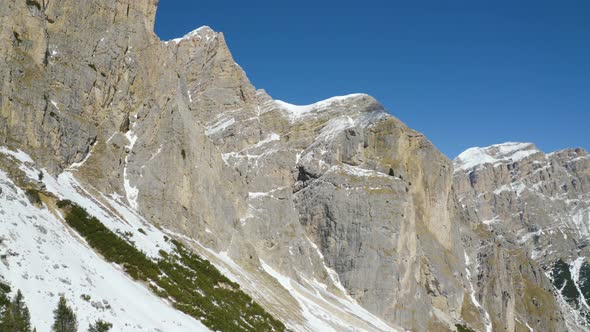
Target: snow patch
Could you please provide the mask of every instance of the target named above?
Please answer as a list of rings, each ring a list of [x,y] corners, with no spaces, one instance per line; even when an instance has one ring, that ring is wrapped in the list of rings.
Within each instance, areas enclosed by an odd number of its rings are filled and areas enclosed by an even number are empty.
[[[233,118],[228,119],[218,122],[215,124],[206,128],[206,134],[207,136],[211,136],[220,132],[224,131],[235,123],[235,118],[231,117]]]
[[[466,171],[481,165],[488,164],[495,165],[502,162],[518,162],[534,154],[541,152],[530,143],[521,143],[510,142],[482,148],[480,147],[476,147],[468,149],[462,153],[454,160],[455,168],[455,172],[460,171]]]
[[[88,152],[86,156],[84,157],[82,161],[73,163],[70,165],[68,169],[76,169],[80,167],[90,158],[92,154],[92,150],[97,143],[96,140],[90,147]]]
[[[158,149],[155,153],[151,155],[150,159],[147,161],[152,161],[154,159],[160,154],[162,150],[163,144],[160,144],[159,148]]]
[[[55,101],[51,100],[50,101],[50,102],[58,112],[60,112],[60,108],[59,108],[57,103]]]
[[[123,172],[124,188],[126,195],[127,200],[129,204],[134,210],[138,210],[138,204],[137,199],[139,194],[139,190],[136,186],[132,186],[129,179],[128,174],[128,158],[138,138],[135,132],[131,129],[125,133],[125,137],[129,140],[129,145],[125,146],[128,151],[127,155],[125,158],[125,164]],[[136,123],[132,126],[135,127]]]
[[[249,192],[249,199],[253,200],[255,199],[259,199],[265,197],[277,198],[274,195],[275,192],[283,190],[287,188],[288,187],[280,187],[278,188],[277,188],[267,192]]]
[[[274,101],[277,106],[288,113],[289,118],[292,122],[300,119],[304,117],[308,114],[314,111],[322,110],[331,106],[336,103],[342,102],[351,98],[356,98],[366,96],[366,94],[351,94],[349,95],[341,96],[337,96],[308,105],[295,105],[279,100]]]
[[[262,266],[265,272],[266,272],[278,281],[281,285],[284,288],[292,295],[294,296],[303,311],[303,315],[307,320],[309,324],[314,330],[319,331],[336,331],[332,326],[327,324],[324,320],[316,316],[317,312],[313,311],[309,307],[311,303],[308,303],[307,299],[304,295],[300,294],[291,282],[291,279],[282,275],[267,264],[263,261],[261,261]]]
[[[14,291],[21,289],[31,314],[32,323],[40,331],[49,331],[53,322],[53,311],[57,304],[59,294],[64,294],[77,315],[79,326],[83,329],[99,318],[113,323],[113,331],[209,331],[201,323],[175,309],[149,291],[145,285],[134,281],[118,267],[105,261],[89,247],[83,239],[64,225],[61,215],[57,211],[54,215],[47,207],[39,208],[32,205],[26,198],[24,192],[13,183],[4,172],[0,171],[0,236],[3,240],[0,250],[11,252],[6,258],[5,264],[0,264],[0,274],[11,286]],[[83,201],[87,207],[92,206],[90,213],[103,209],[93,201],[87,198],[83,200],[77,191],[70,187],[70,179],[66,177],[65,187],[60,186],[65,183],[54,179],[50,181],[50,190],[55,193],[69,193],[68,197]],[[83,300],[82,295],[90,295],[90,300]]]
[[[277,134],[273,132],[274,133],[270,133],[265,139],[260,141],[250,148],[249,149],[253,148],[257,148],[267,144],[268,143],[275,141],[279,141],[280,139],[280,135]]]
[[[373,170],[365,169],[359,167],[346,164],[336,165],[329,168],[328,172],[335,172],[342,171],[356,177],[379,177],[394,178],[384,173]]]
[[[590,309],[590,307],[580,288],[580,271],[582,267],[586,260],[586,257],[579,257],[571,263],[569,267],[571,276],[572,276],[572,280],[578,292],[580,302],[586,309]]]
[[[568,161],[568,163],[578,162],[579,161],[583,160],[590,159],[590,155],[587,155],[583,156],[577,157]]]
[[[244,158],[250,161],[251,159],[254,160],[254,167],[258,167],[259,159],[265,156],[273,153],[277,151],[276,149],[267,149],[257,154],[253,153],[250,153],[250,150],[254,150],[275,141],[279,141],[281,139],[280,135],[275,133],[271,133],[264,139],[260,141],[254,145],[246,148],[237,152],[230,152],[221,154],[222,159],[227,166],[231,166],[233,165],[229,162],[233,160],[236,164],[240,160]]]
[[[331,309],[336,309],[336,305],[329,300],[336,301],[341,308],[347,313],[360,318],[367,322],[374,329],[381,331],[396,331],[396,330],[355,303],[350,302],[336,297],[325,291],[324,286],[314,281],[311,281],[301,278],[308,283],[312,290],[309,289],[288,277],[283,275],[261,260],[260,261],[263,270],[277,280],[281,286],[285,289],[295,298],[302,310],[302,314],[306,319],[309,327],[314,331],[338,331],[359,330],[353,328],[345,321],[340,320],[336,315],[332,314]]]
[[[588,209],[582,209],[577,212],[570,217],[579,234],[583,237],[590,236],[590,208]]]
[[[356,301],[350,297],[348,293],[341,283],[338,275],[336,271],[326,265],[325,262],[324,256],[314,242],[306,236],[306,238],[309,243],[316,252],[320,258],[322,262],[324,269],[327,271],[329,276],[333,283],[346,297],[349,301],[356,303]]]
[[[304,288],[303,284],[283,275],[261,260],[262,272],[266,272],[278,281],[280,285],[287,290],[294,297],[302,311],[305,321],[288,321],[284,322],[290,330],[299,332],[320,331],[339,331],[396,331],[396,330],[360,306],[353,300],[344,299],[336,296],[326,290],[324,285],[315,281],[310,281],[303,278],[301,280],[310,286]],[[204,246],[194,239],[167,229],[163,229],[166,233],[183,239],[194,245],[204,252],[205,256],[209,256],[212,264],[221,272],[231,280],[238,283],[244,288],[270,299],[274,296],[265,278],[259,279],[258,275],[244,269],[231,258],[226,250],[218,253]]]
[[[483,224],[488,225],[488,226],[502,221],[501,220],[499,217],[500,216],[495,216],[493,219],[485,220],[482,221]]]
[[[484,323],[486,332],[492,332],[493,328],[490,316],[488,312],[481,304],[477,298],[475,289],[471,280],[471,273],[470,268],[471,262],[469,257],[465,251],[464,255],[466,267],[466,277],[468,281],[470,288],[470,297],[473,303],[484,316]]]
[[[517,197],[520,197],[523,191],[527,189],[527,187],[521,182],[515,182],[517,183],[512,183],[509,185],[503,185],[497,189],[493,192],[496,196],[504,192],[515,192],[517,195]]]
[[[522,244],[526,242],[535,237],[539,237],[544,234],[543,228],[539,228],[538,230],[530,232],[523,233],[523,230],[518,231],[517,234],[518,241],[521,245]]]
[[[355,121],[349,116],[340,117],[331,119],[323,126],[317,139],[320,140],[330,140],[336,137],[340,133],[345,130],[351,128],[355,126]]]
[[[25,163],[34,164],[34,162],[30,156],[24,152],[19,149],[15,151],[10,150],[4,146],[0,146],[0,153],[10,156],[18,161]]]
[[[130,233],[134,242],[136,247],[151,257],[159,257],[159,250],[170,251],[172,249],[168,243],[163,240],[163,235],[154,227],[146,221],[134,211],[123,204],[120,200],[120,196],[110,196],[102,195],[101,197],[107,204],[102,203],[101,201],[93,197],[88,191],[84,189],[71,172],[64,172],[56,178],[49,175],[43,176],[43,181],[48,191],[55,195],[60,199],[67,199],[77,204],[82,207],[91,215],[99,219],[103,224],[114,232]],[[144,232],[139,232],[140,228]]]
[[[184,40],[190,39],[192,38],[203,39],[207,42],[208,42],[215,39],[216,37],[216,33],[208,26],[202,26],[186,34],[182,37],[173,39],[165,42],[167,44],[171,42],[177,44]]]

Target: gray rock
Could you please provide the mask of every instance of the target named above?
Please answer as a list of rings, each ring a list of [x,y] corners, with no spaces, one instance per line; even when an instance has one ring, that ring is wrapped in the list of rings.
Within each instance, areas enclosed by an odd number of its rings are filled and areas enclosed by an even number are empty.
[[[423,136],[387,113],[374,98],[361,94],[335,98],[302,108],[272,99],[264,90],[256,90],[232,57],[222,34],[204,27],[174,41],[162,42],[152,33],[157,0],[26,1],[20,0],[0,2],[0,144],[28,152],[52,175],[74,168],[78,179],[103,194],[117,194],[154,225],[185,235],[215,252],[224,252],[244,270],[257,276],[266,287],[244,287],[260,303],[284,322],[302,322],[303,313],[286,291],[261,272],[262,262],[302,285],[311,280],[324,284],[331,296],[342,299],[349,297],[391,325],[413,330],[455,330],[458,323],[481,330],[493,323],[494,330],[523,328],[523,322],[557,331],[565,330],[563,319],[539,265],[525,254],[531,247],[506,237],[502,242],[477,222],[494,215],[487,199],[481,214],[469,207],[482,190],[494,191],[511,182],[514,164],[499,173],[482,174],[479,188],[468,176],[453,172],[453,165]],[[582,161],[569,164],[565,155],[551,157],[549,167],[566,169],[579,182],[567,184],[568,195],[587,186],[588,169]],[[339,312],[353,329],[383,330],[340,307]],[[561,182],[555,180],[543,193],[562,193]],[[512,200],[508,195],[501,205],[507,215],[512,211]],[[542,305],[546,313],[541,316],[537,305]],[[481,244],[490,245],[493,250],[483,250]],[[531,296],[518,300],[522,292]],[[520,270],[525,279],[513,274]]]
[[[587,247],[590,219],[590,157],[583,149],[571,149],[560,151],[546,155],[531,144],[523,143],[506,143],[485,148],[472,148],[460,155],[454,162],[456,169],[454,176],[454,186],[461,204],[473,226],[487,234],[487,245],[495,244],[507,248],[516,248],[520,250],[519,256],[533,260],[537,264],[525,263],[522,274],[529,277],[534,283],[553,293],[558,293],[550,283],[552,267],[556,261],[574,262],[578,257],[589,257]],[[588,326],[588,322],[584,322],[577,318],[571,318],[568,323],[572,330],[584,329],[580,325]],[[522,307],[504,303],[504,311],[513,310],[519,311]],[[535,329],[543,329],[547,322],[538,325],[534,323],[538,319],[527,319]],[[572,308],[561,305],[564,317],[571,316]],[[498,294],[485,294],[491,290],[483,288],[482,293],[491,301]],[[496,277],[484,275],[483,280]],[[520,317],[527,318],[526,313],[519,313]],[[526,271],[533,267],[534,271]]]

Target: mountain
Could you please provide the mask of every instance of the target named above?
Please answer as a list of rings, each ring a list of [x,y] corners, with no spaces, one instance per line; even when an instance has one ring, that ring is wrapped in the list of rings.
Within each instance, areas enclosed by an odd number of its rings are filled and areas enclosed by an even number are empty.
[[[115,328],[138,330],[150,328],[157,328],[163,331],[209,331],[203,324],[176,310],[154,295],[145,287],[135,282],[118,267],[107,262],[90,248],[86,242],[65,226],[55,205],[36,204],[3,170],[0,174],[0,212],[2,225],[0,232],[2,259],[0,274],[5,281],[9,281],[12,288],[21,289],[29,306],[34,324],[40,331],[49,331],[53,321],[53,313],[60,293],[66,294],[81,322],[80,326],[84,327],[98,319],[105,319],[115,324]],[[169,250],[170,245],[165,242],[161,233],[127,208],[112,201],[112,211],[77,192],[80,188],[75,179],[63,172],[59,179],[46,178],[44,184],[49,192],[78,202],[97,215],[103,221],[124,232],[132,232],[134,241],[147,253],[157,253],[159,248]],[[2,165],[5,170],[8,163],[15,164],[32,174],[40,174],[32,167],[32,160],[23,153],[15,154],[5,149],[1,149],[4,159]],[[144,229],[145,235],[137,230]]]
[[[541,194],[561,194],[557,176],[567,180],[568,197],[550,206],[522,186],[536,185],[524,175],[534,166],[520,170],[521,161],[542,156],[534,147],[510,144],[468,151],[452,163],[430,141],[388,113],[374,98],[364,94],[341,96],[305,106],[290,105],[254,87],[232,57],[223,35],[205,26],[171,41],[161,41],[153,32],[157,0],[48,0],[19,0],[0,3],[0,219],[2,234],[2,276],[13,292],[22,288],[34,325],[47,330],[59,293],[67,298],[84,324],[105,318],[118,331],[140,330],[313,331],[479,331],[584,330],[585,274],[583,235],[572,227],[587,225],[587,162],[584,151],[560,152],[540,160],[558,173],[543,173]],[[526,221],[513,217],[524,205]],[[548,215],[546,220],[537,219],[534,213]],[[549,233],[558,218],[561,226]],[[558,235],[562,225],[572,228]]]
[[[590,155],[582,149],[569,149],[545,154],[529,143],[506,143],[483,148],[472,148],[464,152],[455,159],[454,186],[460,203],[469,219],[485,232],[492,234],[495,240],[503,245],[508,244],[522,248],[526,254],[541,266],[557,291],[557,298],[569,320],[588,327],[588,299],[590,295],[587,283],[590,277],[588,261],[588,227],[590,223]],[[486,286],[481,292],[492,292],[491,286]]]

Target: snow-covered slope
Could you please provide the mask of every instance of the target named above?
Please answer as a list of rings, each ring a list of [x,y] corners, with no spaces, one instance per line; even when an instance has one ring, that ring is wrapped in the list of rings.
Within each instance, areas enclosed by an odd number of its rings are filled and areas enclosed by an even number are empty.
[[[338,96],[330,98],[308,105],[295,105],[279,100],[274,101],[277,106],[282,110],[288,113],[288,116],[291,121],[296,121],[301,119],[308,115],[312,114],[315,112],[321,111],[329,107],[334,104],[341,103],[349,99],[363,97],[368,95],[358,93],[342,96]]]
[[[532,155],[540,152],[533,144],[529,143],[508,142],[506,143],[493,145],[488,147],[476,147],[468,149],[459,155],[454,161],[456,171],[465,171],[481,165],[490,164],[496,165],[495,164],[503,162],[517,162]]]
[[[14,290],[22,290],[32,315],[33,324],[41,331],[49,330],[59,295],[64,294],[78,316],[80,327],[85,327],[99,318],[114,323],[113,331],[209,331],[200,322],[174,309],[154,294],[144,285],[133,280],[117,266],[107,262],[99,255],[73,230],[65,223],[61,214],[54,206],[36,205],[30,202],[24,190],[16,185],[5,172],[0,169],[0,249],[3,256],[0,275]],[[294,319],[285,323],[292,331],[396,331],[391,327],[370,313],[350,297],[340,298],[326,291],[326,286],[315,280],[306,281],[304,285],[281,274],[263,261],[264,271],[247,271],[240,267],[224,253],[216,253],[192,239],[166,229],[155,228],[123,202],[124,198],[115,194],[107,195],[83,186],[75,179],[75,168],[53,177],[36,168],[31,158],[22,151],[14,151],[1,147],[0,158],[11,160],[32,183],[36,182],[57,198],[71,200],[82,207],[114,232],[130,237],[136,247],[152,257],[158,257],[159,250],[172,251],[171,244],[164,239],[168,236],[183,239],[200,254],[208,259],[230,279],[241,284],[250,293],[258,293],[280,304],[275,287],[283,287],[295,302],[292,308],[286,305],[284,309],[293,311]],[[39,180],[40,172],[44,176]]]
[[[27,198],[24,191],[11,180],[4,171],[0,171],[0,251],[2,255],[0,274],[5,281],[9,283],[13,291],[21,289],[31,313],[32,323],[40,331],[49,331],[53,320],[53,313],[60,294],[64,294],[76,313],[80,328],[85,330],[89,323],[102,319],[112,323],[114,331],[210,331],[196,320],[174,309],[168,304],[150,292],[146,286],[134,281],[115,265],[106,262],[88,246],[82,238],[64,223],[58,211],[46,206],[35,206]],[[57,196],[70,199],[80,204],[97,215],[110,227],[137,233],[138,219],[131,216],[129,210],[118,205],[120,215],[127,215],[129,223],[118,217],[104,206],[78,193],[73,178],[69,172],[56,179],[45,175],[44,180],[48,185],[48,190]],[[140,237],[134,234],[134,239],[139,248],[151,253],[159,247],[166,249],[162,236],[146,226],[142,226],[147,235]],[[38,174],[30,165],[21,166],[29,175]],[[31,161],[21,155],[12,153],[13,157],[20,157],[20,161]]]

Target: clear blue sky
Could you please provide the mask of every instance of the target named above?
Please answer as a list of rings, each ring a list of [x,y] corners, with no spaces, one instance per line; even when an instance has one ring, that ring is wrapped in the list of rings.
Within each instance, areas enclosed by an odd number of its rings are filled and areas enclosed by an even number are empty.
[[[297,104],[307,104],[336,95],[363,92],[373,95],[394,115],[425,135],[451,159],[470,146],[482,146],[509,141],[533,142],[546,152],[568,147],[590,148],[590,1],[503,0],[495,1],[373,1],[300,0],[296,1],[160,0],[155,32],[163,39],[178,37],[202,25],[210,25],[214,30],[223,32],[236,61],[242,66],[255,86],[266,89],[274,98]]]

